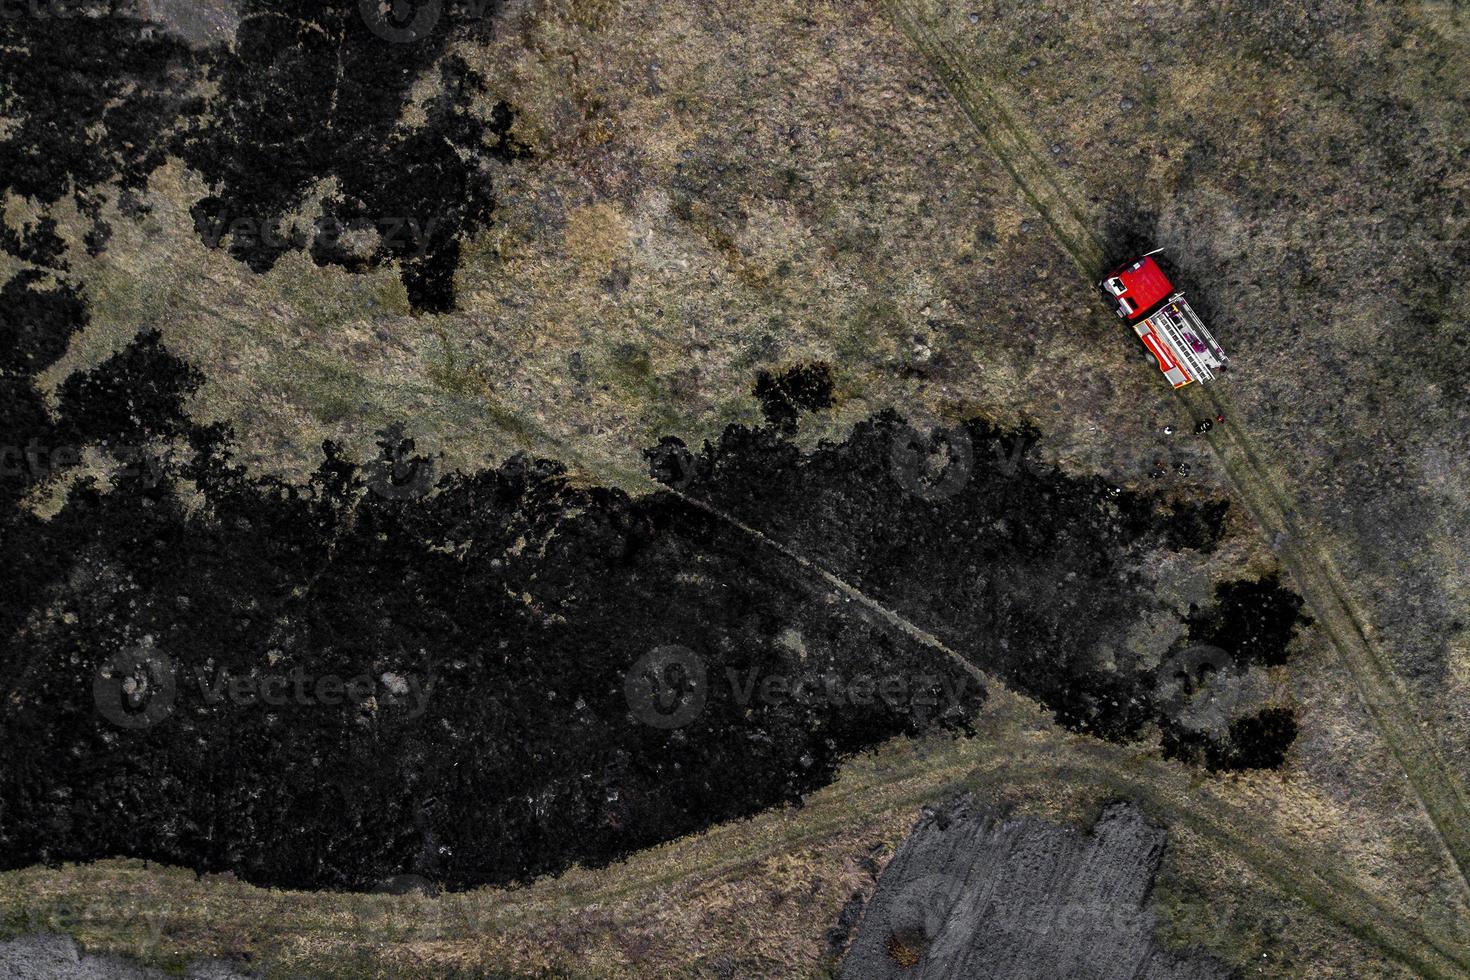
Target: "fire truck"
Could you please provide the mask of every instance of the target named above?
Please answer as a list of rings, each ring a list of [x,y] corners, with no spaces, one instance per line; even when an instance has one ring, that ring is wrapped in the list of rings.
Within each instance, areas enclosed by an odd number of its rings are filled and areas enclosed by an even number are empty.
[[[1180,388],[1194,381],[1202,383],[1212,380],[1215,372],[1225,367],[1227,357],[1180,291],[1175,288],[1153,257],[1158,249],[1137,260],[1122,264],[1098,284],[1113,305],[1118,315],[1130,324],[1174,388]]]

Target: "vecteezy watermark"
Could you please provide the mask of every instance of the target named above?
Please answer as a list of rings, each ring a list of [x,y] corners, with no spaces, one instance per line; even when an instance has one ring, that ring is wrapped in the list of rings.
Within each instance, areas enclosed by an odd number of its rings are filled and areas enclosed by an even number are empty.
[[[975,940],[1011,942],[1006,936],[1044,937],[1056,935],[1069,942],[1101,936],[1151,936],[1158,917],[1151,909],[1133,904],[1125,897],[1112,898],[1102,894],[1073,896],[1057,905],[1036,896],[992,895],[993,882],[984,880],[966,882],[957,876],[936,872],[903,882],[891,899],[875,897],[887,910],[886,954],[906,970],[924,961],[934,975],[968,945],[939,940],[951,923]],[[1029,946],[1034,937],[1022,941]]]
[[[1156,672],[1154,700],[1163,715],[1181,727],[1194,731],[1221,733],[1228,730],[1230,722],[1251,700],[1245,672],[1225,650],[1213,645],[1197,644],[1188,646],[1165,659]]]
[[[892,935],[889,954],[898,953],[895,959],[902,959],[905,952],[918,958],[943,930],[964,892],[964,883],[959,877],[940,873],[921,876],[904,884],[889,904]],[[901,948],[895,949],[895,941]]]
[[[86,447],[72,444],[44,445],[34,437],[25,446],[11,445],[0,446],[0,477],[24,477],[30,481],[43,482],[79,465],[83,461]],[[115,478],[140,477],[143,484],[150,488],[158,485],[164,475],[161,461],[143,447],[135,445],[107,445],[102,447],[119,465],[112,471]]]
[[[631,714],[638,721],[653,728],[676,729],[689,724],[703,711],[708,693],[707,669],[703,658],[683,646],[669,645],[656,648],[643,655],[624,676],[624,693]]]
[[[405,436],[403,423],[395,422],[379,432],[380,439],[378,445],[384,453],[363,466],[364,481],[371,492],[382,499],[400,501],[422,498],[434,487],[434,459],[412,455],[415,445],[413,440]]]
[[[681,492],[689,489],[699,475],[699,461],[680,438],[665,435],[654,448],[644,450],[643,454],[649,465],[649,474],[651,478],[675,491]]]
[[[864,707],[882,703],[892,710],[911,708],[948,710],[962,705],[969,678],[965,675],[931,674],[915,675],[862,673],[846,677],[834,670],[795,674],[771,673],[726,666],[722,673],[732,703],[746,709],[754,702],[768,706],[790,703],[805,706],[825,704],[833,708]],[[690,724],[703,712],[711,695],[709,673],[704,659],[684,646],[661,646],[641,656],[624,677],[624,691],[630,713],[638,722],[660,729],[676,729]]]
[[[117,726],[128,729],[143,729],[151,727],[170,715],[175,705],[178,691],[175,665],[169,657],[146,643],[118,652],[97,670],[93,679],[93,698],[96,709],[100,715]]]
[[[427,36],[437,24],[442,14],[443,0],[359,0],[358,7],[364,23],[378,37],[394,43],[410,43]]]
[[[434,481],[434,467],[432,458],[415,458],[407,460],[392,461],[381,459],[372,460],[364,466],[365,481],[368,487],[375,495],[388,500],[408,500],[424,497],[432,488]]]
[[[345,221],[330,216],[318,218],[306,225],[282,216],[264,219],[248,216],[231,217],[222,215],[198,217],[196,226],[206,246],[212,249],[220,247],[227,236],[235,242],[258,242],[270,248],[282,251],[311,247],[318,250],[332,250],[350,235],[376,235],[382,247],[395,256],[420,259],[426,255],[432,237],[441,222],[437,216],[422,221],[414,217],[393,216],[353,218]]]
[[[174,932],[177,926],[188,918],[190,907],[154,897],[144,904],[116,890],[104,897],[93,897],[80,904],[74,901],[40,908],[25,907],[19,916],[25,933],[76,934],[80,931],[104,931],[113,938],[110,942],[116,952],[126,952],[139,957],[149,956],[161,947],[164,934]]]
[[[287,672],[255,672],[234,675],[227,670],[197,667],[190,673],[201,702],[212,707],[227,701],[237,707],[336,706],[346,704],[406,707],[408,720],[422,716],[435,686],[433,679],[423,680],[411,673],[384,672],[376,679],[366,672],[349,678],[330,673],[312,675],[297,667]],[[125,729],[147,729],[163,721],[177,709],[182,688],[178,669],[172,659],[147,643],[117,653],[97,670],[93,679],[93,701],[100,716]]]
[[[412,43],[428,36],[441,19],[446,7],[444,0],[359,0],[358,8],[364,23],[378,37],[393,43]],[[499,0],[460,0],[448,5],[454,14],[467,20],[482,20],[488,9],[497,4]]]
[[[388,706],[405,705],[409,707],[407,718],[417,718],[423,714],[434,686],[433,680],[422,681],[414,674],[383,673],[376,679],[366,673],[347,678],[334,674],[311,675],[297,667],[286,673],[265,673],[232,674],[225,670],[216,670],[212,674],[201,667],[193,671],[200,695],[207,704],[216,705],[226,700],[237,706],[265,705],[277,708],[289,704],[308,707],[320,705],[335,706],[350,703],[365,705],[370,702]]]
[[[927,674],[910,677],[902,674],[859,674],[846,678],[835,671],[791,675],[774,673],[763,675],[753,669],[741,673],[731,666],[724,669],[735,702],[745,708],[756,698],[761,704],[770,705],[789,702],[805,705],[825,703],[835,708],[868,706],[881,703],[894,710],[910,707],[935,708],[941,705],[940,693],[946,708],[959,706],[969,680],[968,675]]]
[[[894,430],[889,447],[890,472],[899,486],[927,501],[935,502],[948,499],[960,491],[968,482],[974,467],[974,447],[967,425],[961,424],[951,427],[936,426],[925,433],[907,424]]]
[[[1026,425],[1007,431],[981,424],[982,448],[977,448],[969,424],[906,424],[893,428],[890,436],[889,451],[890,471],[896,483],[923,499],[936,502],[948,499],[961,491],[975,474],[977,465],[1005,479],[1030,478],[1046,480],[1055,478],[1055,474],[1031,452],[1037,437],[1035,431]],[[1111,488],[1108,495],[1115,496],[1119,491]]]

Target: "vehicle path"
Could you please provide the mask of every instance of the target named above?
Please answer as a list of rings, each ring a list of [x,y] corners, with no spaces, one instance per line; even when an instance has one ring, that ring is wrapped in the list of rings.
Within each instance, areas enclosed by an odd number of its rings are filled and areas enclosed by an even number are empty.
[[[992,766],[1007,773],[1002,782],[1040,782],[1060,776],[1075,783],[1094,783],[1147,803],[1157,817],[1182,824],[1235,856],[1266,880],[1393,959],[1428,977],[1470,977],[1470,945],[1435,934],[1336,870],[1331,856],[1281,841],[1278,829],[1221,798],[1201,799],[1203,788],[1190,781],[1176,788],[1179,777],[1157,758],[1118,756],[1127,750],[1081,736],[1070,743],[1089,757],[1086,765],[1000,754],[982,761],[979,770]],[[991,721],[1006,729],[1022,729],[1020,716],[1031,702],[905,615],[880,603],[826,568],[705,500],[655,482],[646,473],[638,478],[652,491],[665,491],[767,546],[800,569],[808,583],[829,587],[877,615],[900,635],[932,649],[958,665],[986,688],[995,707]],[[775,838],[764,834],[754,852],[738,856],[723,848],[712,852],[704,871],[725,873],[768,856],[772,845],[786,850],[796,843],[816,841],[851,819],[852,810],[839,806],[839,813],[824,820],[803,820],[799,829]],[[903,789],[886,782],[885,805],[873,810],[859,807],[868,821],[935,799],[934,771],[927,767],[899,781]],[[954,790],[978,781],[975,755],[960,750],[957,759],[947,760]],[[840,799],[852,798],[855,808],[872,786],[836,791]],[[604,898],[631,893],[648,882],[642,880],[605,891]],[[682,861],[678,872],[669,874],[667,885],[691,869]]]
[[[1374,644],[1363,617],[1330,555],[1301,519],[1276,472],[1242,426],[1227,393],[1195,383],[1175,392],[1193,418],[1225,416],[1206,436],[1241,498],[1278,556],[1350,674],[1375,726],[1407,775],[1415,793],[1460,874],[1462,884],[1470,887],[1470,809],[1464,789],[1449,769],[1388,662]],[[963,56],[927,23],[911,0],[883,0],[897,26],[909,38],[976,127],[984,141],[1050,227],[1089,282],[1104,272],[1107,250],[1051,163],[1035,149],[1036,141],[969,66]]]
[[[1233,855],[1284,892],[1422,975],[1434,977],[1470,977],[1470,945],[1430,933],[1338,871],[1329,855],[1280,842],[1280,830],[1220,798],[1202,799],[1208,788],[1191,784],[1175,788],[1163,763],[1153,758],[1119,762],[1119,748],[1082,737],[1073,746],[1089,757],[1087,766],[1039,759],[1044,776],[1031,770],[1022,759],[1001,756],[998,766],[1020,768],[1019,781],[1041,782],[1059,776],[1066,781],[1103,784],[1111,791],[1146,802],[1157,817],[1184,825]],[[999,708],[993,714],[1017,714],[1025,699],[918,624],[880,603],[815,562],[711,504],[677,491],[670,491],[683,500],[762,542],[815,578],[879,615],[901,634],[943,654],[981,682]],[[888,797],[886,811],[934,799],[935,786],[920,777],[918,786]],[[793,836],[812,841],[831,828],[827,822],[815,820]],[[954,774],[973,773],[973,759],[957,767]],[[1015,786],[1018,774],[1012,771],[1002,782]],[[782,846],[791,846],[792,837],[785,837]]]
[[[1239,860],[1263,880],[1389,958],[1426,977],[1470,977],[1470,947],[1404,915],[1402,911],[1337,870],[1329,855],[1308,845],[1282,842],[1279,828],[1208,790],[1164,761],[1118,746],[1081,737],[1068,740],[1068,755],[1079,751],[1081,758],[1060,757],[1052,740],[1018,750],[1017,744],[984,735],[946,745],[918,765],[905,765],[903,778],[895,781],[865,770],[861,759],[852,764],[852,783],[830,787],[810,799],[801,816],[771,814],[762,818],[777,824],[754,835],[754,845],[727,841],[732,824],[663,848],[688,846],[695,853],[675,859],[677,872],[661,868],[649,875],[634,872],[578,894],[577,901],[610,905],[634,898],[649,886],[672,887],[695,871],[704,879],[718,879],[749,870],[776,854],[815,844],[849,823],[856,810],[869,825],[912,811],[915,806],[969,791],[1035,786],[1044,799],[1050,786],[1092,786],[1105,794],[1135,799],[1152,818],[1185,829]],[[987,677],[993,703],[988,712],[993,731],[1018,732],[1034,710],[1027,699]],[[548,910],[502,909],[508,920],[527,922]],[[872,808],[874,783],[882,783],[881,804]]]

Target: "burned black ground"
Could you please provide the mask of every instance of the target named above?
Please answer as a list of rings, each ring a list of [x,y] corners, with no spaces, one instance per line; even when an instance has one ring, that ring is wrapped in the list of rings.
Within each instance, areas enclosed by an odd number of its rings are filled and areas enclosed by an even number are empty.
[[[494,219],[494,167],[526,152],[509,134],[516,114],[501,100],[477,116],[471,103],[488,100],[485,79],[446,51],[453,39],[490,30],[497,4],[487,5],[481,18],[443,17],[413,43],[395,43],[375,33],[355,3],[249,0],[240,6],[240,24],[232,45],[196,49],[161,33],[129,3],[96,3],[94,16],[25,15],[12,10],[0,20],[0,77],[5,83],[4,115],[18,121],[0,140],[0,188],[29,199],[42,209],[41,220],[19,232],[7,228],[0,245],[17,257],[64,270],[64,250],[49,212],[68,197],[91,224],[84,238],[89,254],[101,254],[112,233],[102,209],[112,195],[123,213],[138,213],[137,194],[172,154],[183,160],[210,188],[191,208],[199,237],[263,274],[287,251],[306,249],[316,263],[359,271],[394,262],[415,310],[441,312],[455,308],[454,279],[463,242]],[[415,86],[427,77],[439,83],[420,107],[425,125],[408,127],[401,122]],[[318,202],[312,196],[329,180],[335,189]],[[186,95],[201,84],[213,89],[210,96]],[[363,232],[370,241],[353,242],[349,232]],[[291,218],[303,210],[307,219],[299,228]]]
[[[431,471],[402,433],[384,436],[382,460],[365,468],[327,443],[320,468],[304,486],[248,475],[231,461],[229,429],[191,422],[183,405],[199,376],[148,332],[98,367],[65,379],[53,420],[30,381],[87,317],[78,294],[20,277],[5,288],[25,320],[4,320],[19,346],[7,375],[6,426],[40,448],[129,446],[135,458],[105,486],[88,476],[74,482],[59,513],[43,521],[19,501],[46,481],[76,478],[76,453],[7,469],[5,668],[0,846],[5,866],[122,854],[149,857],[277,885],[361,887],[397,873],[414,873],[457,887],[522,880],[579,862],[594,863],[773,805],[794,802],[832,778],[840,759],[892,737],[942,727],[961,733],[985,695],[952,661],[869,615],[720,513],[757,528],[938,636],[966,658],[1040,699],[1070,728],[1111,739],[1136,738],[1159,711],[1151,702],[1152,665],[1120,655],[1105,668],[1097,647],[1154,607],[1146,558],[1200,524],[1199,513],[1042,466],[1007,463],[1034,434],[1006,432],[976,419],[947,438],[970,449],[959,490],[936,500],[894,452],[911,430],[891,411],[860,424],[846,441],[805,453],[779,427],[732,428],[696,457],[671,438],[651,452],[655,471],[677,454],[682,491],[631,498],[620,490],[576,487],[558,463],[519,456],[492,470],[440,476],[432,491],[411,474]],[[94,683],[118,654],[138,653],[170,668],[172,708],[151,728],[120,728],[105,716]],[[374,694],[331,705],[296,698],[276,707],[210,695],[210,685],[265,676],[369,678]],[[1259,605],[1273,623],[1291,603],[1244,587],[1227,592],[1211,628],[1250,638]],[[781,689],[810,678],[805,698]],[[890,679],[902,693],[873,696]]]
[[[763,370],[758,373],[753,393],[761,403],[763,415],[768,423],[788,433],[796,431],[800,413],[817,411],[831,406],[833,393],[833,380],[830,366],[823,363],[794,366],[778,374]]]

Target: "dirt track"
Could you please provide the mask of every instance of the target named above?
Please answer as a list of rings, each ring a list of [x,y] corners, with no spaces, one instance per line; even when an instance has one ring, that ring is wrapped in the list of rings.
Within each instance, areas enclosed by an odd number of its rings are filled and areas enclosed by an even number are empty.
[[[1364,619],[1339,583],[1342,578],[1331,558],[1306,527],[1300,523],[1273,466],[1253,442],[1225,392],[1194,385],[1177,392],[1191,419],[1224,414],[1226,422],[1210,433],[1209,440],[1235,486],[1236,492],[1290,573],[1350,673],[1377,728],[1408,775],[1416,794],[1464,879],[1470,883],[1470,810],[1464,791],[1414,717],[1400,684],[1372,643]],[[1104,246],[1054,168],[1032,148],[1036,138],[1023,129],[986,85],[923,19],[913,4],[892,0],[887,4],[898,25],[907,34],[977,128],[984,141],[1058,237],[1061,244],[1089,280],[1101,272],[1108,259]]]

